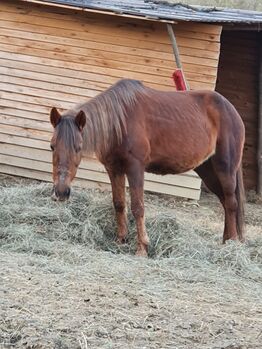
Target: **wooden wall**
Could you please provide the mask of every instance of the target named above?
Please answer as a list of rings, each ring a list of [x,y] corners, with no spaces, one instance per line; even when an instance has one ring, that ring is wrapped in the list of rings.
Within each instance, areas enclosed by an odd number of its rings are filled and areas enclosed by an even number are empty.
[[[258,89],[259,55],[259,41],[258,39],[259,33],[255,32],[241,31],[223,31],[221,38],[221,51],[216,90],[222,94],[230,100],[239,112],[244,122],[246,130],[246,140],[244,148],[243,164],[244,180],[246,189],[256,189],[257,179],[257,144],[258,114]]]
[[[51,181],[51,154],[49,145],[52,129],[49,123],[49,108],[55,106],[63,110],[94,96],[121,78],[132,78],[141,80],[149,86],[164,90],[174,89],[171,75],[175,68],[173,53],[165,25],[160,23],[84,13],[54,7],[4,0],[0,4],[0,172]],[[221,26],[189,23],[181,23],[174,26],[176,32],[186,75],[192,89],[214,89],[216,80],[220,43]],[[200,179],[192,172],[179,176],[168,176],[160,177],[152,175],[146,175],[146,189],[161,192],[194,198],[198,198],[200,191]],[[102,166],[92,159],[84,160],[77,174],[77,184],[90,187],[108,187],[108,178]]]

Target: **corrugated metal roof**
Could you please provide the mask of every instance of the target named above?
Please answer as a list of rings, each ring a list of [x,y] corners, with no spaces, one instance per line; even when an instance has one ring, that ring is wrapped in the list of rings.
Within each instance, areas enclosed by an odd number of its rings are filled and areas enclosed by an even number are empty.
[[[262,24],[262,12],[249,11],[243,10],[232,9],[212,8],[196,6],[181,5],[181,2],[174,4],[169,4],[168,1],[140,0],[116,0],[112,1],[108,0],[40,0],[37,2],[60,4],[86,9],[111,12],[118,14],[123,14],[159,20],[188,21],[222,23],[255,24]]]

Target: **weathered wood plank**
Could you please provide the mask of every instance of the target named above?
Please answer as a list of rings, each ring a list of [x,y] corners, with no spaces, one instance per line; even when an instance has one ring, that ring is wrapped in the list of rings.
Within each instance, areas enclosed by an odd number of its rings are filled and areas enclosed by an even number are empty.
[[[155,74],[156,70],[159,75],[166,74],[167,68],[163,70],[163,66],[166,66],[167,60],[141,57],[125,53],[117,53],[111,52],[109,57],[108,52],[99,50],[91,50],[87,48],[82,48],[74,46],[65,45],[65,43],[61,44],[61,42],[53,43],[33,40],[29,40],[24,38],[15,38],[13,37],[0,35],[0,43],[5,44],[25,47],[33,49],[38,49],[52,51],[57,53],[60,52],[76,55],[80,58],[86,57],[97,65],[102,66],[109,65],[108,61],[112,67],[118,66],[119,69],[134,70],[145,69],[145,66],[150,69],[147,69],[148,73]],[[198,59],[196,58],[194,62],[187,63],[185,58],[184,61],[184,70],[189,72],[207,75],[216,76],[217,68],[212,66],[198,64]],[[174,66],[174,60],[172,59],[169,64],[169,69]],[[188,56],[182,56],[181,58],[186,57]]]
[[[110,68],[103,69],[101,68],[103,74],[106,74],[107,69],[109,73],[115,75],[115,82],[123,78],[127,78],[140,80],[144,82],[148,86],[160,89],[170,90],[170,89],[174,88],[174,84],[170,74],[169,76],[165,77],[140,73],[135,72],[131,71],[118,70],[108,69]],[[203,76],[201,78],[196,74],[186,73],[187,77],[191,82],[190,84],[193,89],[200,89],[198,88],[207,89],[214,89],[215,76],[211,78]],[[92,66],[92,72],[99,71],[98,67]],[[79,103],[83,101],[79,101],[75,100],[71,95],[70,100],[75,101],[75,103]],[[31,56],[27,56],[27,61],[31,61]],[[96,93],[89,92],[93,97]],[[8,91],[8,89],[4,87],[3,91]],[[54,99],[60,99],[58,98],[54,98],[56,94],[52,94]],[[103,75],[106,81],[107,75]],[[66,97],[65,101],[69,101]],[[47,90],[47,94],[50,95],[50,94]],[[169,88],[165,88],[166,85]],[[71,63],[69,66],[73,65]],[[197,80],[202,80],[201,82]],[[12,90],[15,88],[11,88]],[[1,57],[1,51],[0,54]],[[39,95],[39,93],[36,94]]]
[[[21,67],[21,69],[28,70],[28,68],[31,64],[31,70],[35,72],[39,71],[41,73],[50,70],[50,74],[55,75],[63,76],[63,75],[71,77],[75,75],[75,79],[80,78],[90,80],[92,85],[93,82],[102,82],[108,86],[111,85],[121,78],[135,78],[144,82],[149,86],[153,88],[160,89],[169,90],[174,87],[174,84],[171,75],[175,68],[175,66],[171,68],[169,73],[165,79],[160,79],[160,77],[156,75],[140,74],[133,72],[117,71],[113,74],[112,70],[108,71],[111,75],[107,75],[100,69],[92,67],[93,72],[88,71],[89,67],[90,66],[74,62],[74,65],[70,62],[36,56],[32,56],[13,52],[11,46],[8,52],[0,51],[0,58],[3,66],[8,66]],[[191,87],[194,89],[206,88],[210,89],[214,89],[214,82],[207,82],[205,78],[205,82],[195,81],[191,80]],[[214,81],[214,76],[210,78]],[[8,59],[10,63],[6,63]]]
[[[110,67],[101,67],[91,64],[87,57],[82,58],[77,56],[47,51],[36,49],[29,49],[21,47],[14,51],[13,45],[0,44],[2,45],[0,47],[1,51],[13,53],[13,57],[18,61],[19,54],[21,59],[23,55],[23,60],[28,62],[32,61],[32,62],[36,61],[39,63],[45,58],[53,60],[58,60],[62,66],[66,65],[71,69],[73,64],[75,70],[76,68],[75,64],[78,64],[78,68],[81,67],[80,71],[88,71],[94,74],[101,73],[106,81],[108,75],[109,76],[114,77],[118,79],[125,77],[149,82],[153,82],[165,85],[170,85],[171,83],[170,74],[162,76],[155,74],[147,74],[147,72],[143,72],[127,71]],[[34,57],[35,59],[31,59]]]
[[[72,102],[70,104],[66,101],[61,101],[57,99],[53,99],[45,98],[42,96],[32,96],[24,94],[23,94],[19,91],[15,92],[3,90],[0,90],[0,97],[2,100],[6,100],[13,101],[14,108],[15,107],[17,107],[18,103],[22,102],[28,104],[44,107],[53,108],[51,107],[55,106],[60,109],[69,109],[71,108],[76,104]],[[79,103],[81,102],[85,102],[84,98],[82,101],[79,97]],[[14,103],[15,100],[16,103]],[[54,96],[55,98],[55,93]]]
[[[49,122],[49,111],[45,112],[47,113],[34,112],[26,110],[9,107],[5,107],[1,104],[0,109],[1,120],[4,120],[4,123],[14,124],[17,117],[23,119],[20,121],[18,119],[18,122],[25,122],[35,121],[39,122],[44,123]]]
[[[0,124],[1,126],[1,130],[0,128],[1,133],[28,138],[31,138],[37,140],[41,140],[50,141],[52,134],[51,129],[49,132],[47,131],[38,130],[34,128],[29,128],[16,126],[4,124]]]
[[[85,23],[90,23],[97,26],[102,24],[104,28],[104,15],[97,14],[93,13],[73,11],[66,9],[56,7],[52,7],[40,6],[37,4],[31,4],[30,8],[27,7],[26,12],[24,7],[21,7],[21,3],[13,1],[11,3],[7,0],[3,1],[3,3],[1,7],[4,12],[23,14],[29,14],[34,16],[38,16],[55,19],[61,19],[67,22],[83,21]],[[122,29],[123,26],[127,26],[130,27],[131,32],[138,32],[142,31],[151,33],[163,25],[156,22],[152,23],[140,20],[132,19],[132,26],[130,26],[130,19],[122,18],[110,18],[110,21],[107,21],[106,25],[111,27],[112,26]],[[216,35],[220,34],[221,27],[216,25],[204,23],[190,23],[189,27],[187,22],[185,23],[178,23],[182,30],[188,32],[196,32],[205,33],[211,35]]]
[[[44,141],[37,139],[27,138],[11,134],[5,133],[0,132],[0,141],[1,143],[14,144],[22,146],[26,145],[26,146],[34,148],[47,150],[50,149],[50,141]],[[0,130],[1,132],[1,128]]]
[[[62,60],[59,67],[59,61],[49,60],[43,60],[39,58],[21,55],[16,55],[11,53],[9,58],[0,58],[0,65],[3,69],[8,68],[10,73],[14,69],[20,72],[17,76],[31,74],[34,78],[38,76],[38,80],[43,81],[50,80],[58,82],[56,83],[66,84],[78,87],[78,86],[87,87],[93,90],[101,91],[106,89],[118,80],[118,77],[113,77],[96,74],[81,70],[74,70],[79,67],[75,64],[73,66],[68,63],[68,67],[62,68],[63,64]],[[168,90],[175,88],[170,76],[170,84],[165,86],[160,84],[146,82],[147,85],[157,89]],[[0,50],[0,56],[8,57],[10,53],[2,52]],[[27,62],[31,60],[31,63]]]
[[[7,75],[2,73],[1,78],[1,82],[0,89],[3,88],[3,84],[10,84],[13,86],[17,86],[17,89],[16,90],[12,89],[12,91],[17,92],[18,86],[21,86],[22,86],[21,93],[28,94],[36,96],[40,95],[49,98],[55,95],[57,99],[70,101],[72,96],[72,102],[78,103],[79,98],[81,95],[81,98],[87,100],[96,96],[103,91],[96,90],[86,87],[71,86],[66,84],[57,84],[55,77],[50,78],[51,81],[43,81],[34,77],[29,73],[27,78],[19,77],[15,74],[11,75]],[[0,66],[0,75],[2,70]],[[7,86],[7,90],[11,91]],[[46,91],[48,92],[46,95]]]
[[[1,164],[1,172],[7,174],[22,177],[34,179],[48,182],[52,182],[52,177],[50,173],[40,171],[36,170],[18,167],[4,164]],[[95,189],[99,188],[101,190],[111,190],[111,188],[110,184],[107,184],[94,181],[88,181],[81,179],[75,179],[73,183],[74,186],[84,188],[91,189]]]
[[[153,64],[154,61],[158,64],[162,62],[163,60],[173,62],[173,57],[172,53],[164,53],[156,51],[151,52],[150,50],[146,50],[142,48],[134,50],[127,47],[118,46],[116,50],[115,47],[104,45],[101,47],[97,46],[96,44],[91,42],[87,44],[85,40],[81,40],[74,38],[63,38],[62,42],[65,45],[74,47],[83,48],[91,54],[100,54],[101,57],[108,59],[108,54],[110,51],[110,57],[114,58],[115,57],[121,55],[127,56],[126,59],[137,59],[144,63],[148,63],[148,59]],[[53,35],[47,35],[16,30],[1,28],[1,35],[8,38],[13,39],[25,39],[29,41],[36,41],[55,44],[61,43],[61,37]],[[210,58],[206,58],[201,55],[197,56],[187,55],[185,50],[185,54],[181,56],[184,62],[194,64],[208,66],[213,67],[217,67],[217,60]]]
[[[133,24],[131,27],[126,20],[119,19],[105,22],[101,16],[91,15],[80,15],[69,16],[59,15],[59,13],[52,14],[52,13],[38,10],[27,12],[26,14],[18,8],[11,10],[10,7],[6,7],[6,12],[0,12],[0,18],[8,20],[11,18],[13,21],[30,23],[35,24],[41,23],[53,27],[55,20],[55,25],[60,28],[64,28],[64,23],[67,23],[66,27],[69,29],[85,31],[102,34],[106,31],[112,35],[117,37],[121,37],[127,33],[129,37],[137,39],[138,38],[152,41],[169,42],[162,24],[152,23],[141,25],[141,22]],[[177,23],[175,26],[176,32],[183,37],[194,37],[198,39],[219,42],[220,38],[220,29],[218,26],[214,26],[203,24],[196,26],[188,26],[183,23]],[[156,38],[155,32],[160,33]],[[78,26],[76,27],[76,18]]]
[[[10,110],[12,110],[12,114],[18,111],[24,112],[25,111],[30,113],[32,111],[38,114],[40,120],[43,116],[43,114],[48,115],[49,115],[50,110],[50,106],[43,106],[39,104],[38,105],[24,102],[21,102],[17,99],[15,105],[12,98],[12,92],[9,97],[8,93],[5,95],[5,99],[1,98],[0,109],[1,111]],[[0,92],[0,96],[2,96],[1,90]]]
[[[14,52],[20,54],[37,57],[44,57],[50,59],[59,59],[70,64],[83,64],[85,61],[85,71],[87,68],[90,72],[95,73],[99,72],[105,76],[113,76],[119,78],[123,77],[157,83],[165,85],[170,85],[171,80],[169,75],[173,72],[175,65],[170,64],[170,69],[161,69],[157,68],[147,69],[145,65],[144,69],[138,65],[136,70],[129,70],[130,68],[126,69],[127,65],[123,63],[110,61],[100,63],[97,61],[92,61],[89,57],[63,53],[59,52],[59,53],[50,51],[24,47],[20,46],[14,49],[13,45],[5,44],[0,44],[1,51],[10,52]],[[186,72],[188,79],[211,84],[215,82],[215,76],[206,75],[188,72]]]
[[[48,173],[30,169],[15,167],[17,166],[11,166],[3,164],[1,167],[1,172],[3,173],[29,178],[50,182],[52,181],[51,175]],[[154,187],[149,186],[146,190],[155,192],[166,193],[164,194],[186,197],[198,200],[199,198],[199,194],[191,190],[186,190],[172,186],[165,186],[164,188]],[[73,185],[77,187],[86,188],[98,188],[102,190],[111,190],[111,185],[94,181],[87,181],[78,178],[74,180]]]
[[[38,72],[41,77],[41,73],[50,74],[51,78],[54,75],[58,77],[65,77],[65,82],[67,77],[70,78],[74,78],[89,81],[91,85],[94,83],[103,88],[108,86],[114,83],[117,79],[113,77],[107,76],[105,80],[105,75],[92,73],[85,69],[85,65],[77,64],[72,65],[70,63],[57,60],[47,59],[41,57],[37,57],[15,53],[16,52],[6,52],[0,50],[0,64],[4,67],[15,68],[26,71]]]
[[[14,112],[15,115],[9,115],[5,113],[1,113],[1,109],[0,111],[0,127],[3,125],[9,125],[11,126],[16,125],[16,127],[20,127],[29,128],[37,130],[44,131],[52,132],[52,127],[49,121],[49,117],[50,116],[46,115],[45,120],[38,120],[34,118],[33,119],[29,118],[25,118],[24,116],[29,116],[26,112],[22,117],[17,113]]]
[[[135,48],[124,45],[116,49],[108,44],[100,44],[100,52],[97,51],[97,47],[92,41],[65,37],[62,41],[63,45],[78,48],[80,53],[85,49],[91,55],[99,54],[105,56],[110,52],[111,59],[118,59],[118,55],[125,54],[127,51],[131,56],[127,58],[133,61],[133,56],[143,63],[144,63],[149,59],[153,66],[161,64],[161,60],[172,61],[172,56],[170,52],[163,53],[156,51],[150,55],[150,49],[142,48]],[[20,40],[24,39],[28,40],[28,45],[34,42],[42,42],[46,44],[51,44],[56,45],[61,43],[61,37],[53,35],[48,35],[41,33],[35,33],[13,29],[1,28],[2,41],[5,42],[5,38],[15,39]],[[209,53],[210,58],[204,56],[207,55],[202,51],[202,47],[200,48],[195,47],[194,49],[196,54],[196,62],[191,60],[191,63],[199,62],[199,64],[208,63],[213,66],[216,66],[216,60],[214,60],[213,55]],[[186,56],[188,46],[181,45],[181,47],[185,56],[184,59],[186,60],[191,58]],[[112,36],[110,40],[115,40]]]
[[[8,156],[15,157],[19,158],[19,163],[23,163],[23,159],[39,161],[42,163],[47,163],[51,171],[52,154],[50,150],[45,150],[35,149],[23,146],[20,146],[12,144],[2,144],[0,151],[0,154]],[[145,180],[154,182],[180,186],[183,187],[198,189],[199,191],[201,182],[198,176],[192,171],[184,174],[176,175],[169,175],[161,176],[155,175],[148,173],[145,174]],[[91,158],[87,158],[83,159],[80,165],[79,170],[87,170],[95,172],[94,177],[95,177],[97,173],[106,174],[106,177],[101,177],[109,181],[108,177],[105,170],[104,166],[95,159]],[[79,177],[84,176],[84,172],[80,172]],[[40,169],[45,167],[46,165],[42,164]]]
[[[56,35],[63,37],[75,37],[77,32],[77,37],[80,39],[88,39],[95,42],[107,43],[115,38],[107,28],[102,33],[98,34],[88,31],[84,31],[78,30],[82,27],[76,22],[74,22],[74,28],[64,28],[64,21],[45,19],[41,18],[37,18],[37,23],[27,23],[23,20],[19,22],[21,30],[30,32],[43,33],[52,35],[55,31]],[[138,35],[136,38],[131,38],[123,35],[116,38],[119,45],[131,47],[141,47],[157,51],[170,52],[169,43],[152,41],[148,40]],[[178,36],[178,45],[185,47],[195,48],[212,52],[217,52],[220,46],[219,42],[208,40],[194,39],[194,37],[189,38]],[[7,21],[0,17],[0,28],[8,28],[17,29],[17,23],[10,18]]]
[[[54,70],[50,69],[50,72],[47,66],[40,65],[36,65],[24,62],[14,61],[9,60],[9,61],[0,58],[0,73],[4,75],[39,81],[49,82],[67,86],[86,88],[91,90],[100,92],[107,88],[109,85],[105,83],[98,82],[94,82],[88,79],[89,75],[87,75],[87,79],[83,78],[84,72],[80,72],[78,77],[74,75],[75,71],[71,69],[70,73],[71,77],[63,76],[63,68],[54,68]]]
[[[45,163],[40,161],[12,156],[4,155],[0,154],[0,164],[36,170],[42,172],[51,173],[52,167],[50,163]],[[198,199],[199,197],[199,189],[188,188],[181,186],[177,186],[166,184],[162,182],[160,183],[146,180],[145,183],[145,190],[164,193],[171,194],[175,192],[178,197],[185,194],[182,192],[187,192],[190,197]],[[76,178],[79,179],[84,179],[84,180],[97,182],[105,184],[109,184],[109,178],[107,174],[101,172],[85,170],[80,168],[79,167]]]

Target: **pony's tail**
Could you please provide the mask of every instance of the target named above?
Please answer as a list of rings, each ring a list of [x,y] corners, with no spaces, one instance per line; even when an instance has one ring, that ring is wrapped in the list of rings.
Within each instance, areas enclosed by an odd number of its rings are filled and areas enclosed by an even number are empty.
[[[245,241],[244,230],[244,225],[245,227],[244,220],[244,213],[245,193],[243,181],[242,164],[241,164],[237,172],[236,183],[236,192],[235,190],[236,198],[238,203],[237,207],[237,211],[236,220],[238,237],[241,242]]]

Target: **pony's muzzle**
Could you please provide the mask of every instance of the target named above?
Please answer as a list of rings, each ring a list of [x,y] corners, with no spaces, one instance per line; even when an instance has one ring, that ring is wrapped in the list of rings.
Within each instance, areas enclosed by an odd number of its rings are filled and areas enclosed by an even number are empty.
[[[61,188],[56,188],[58,187],[54,186],[52,191],[51,198],[55,201],[65,201],[69,199],[71,191],[70,187],[63,188],[61,191]]]

